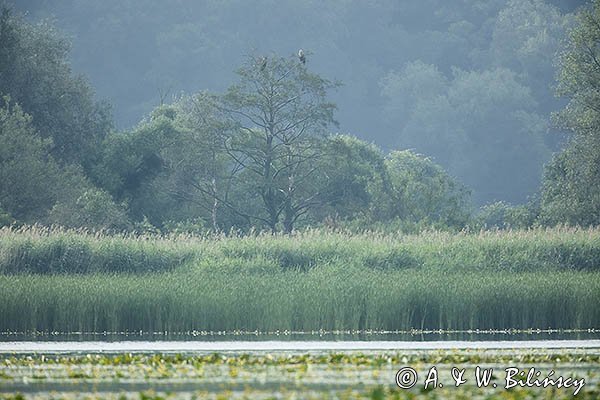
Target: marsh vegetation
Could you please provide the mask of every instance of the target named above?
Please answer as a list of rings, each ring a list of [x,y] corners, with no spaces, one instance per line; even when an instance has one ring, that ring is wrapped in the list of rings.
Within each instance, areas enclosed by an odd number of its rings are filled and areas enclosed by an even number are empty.
[[[549,229],[452,234],[432,232],[415,235],[370,234],[352,235],[339,232],[309,231],[292,235],[275,235],[199,237],[108,236],[69,231],[32,228],[18,231],[3,229],[0,233],[0,290],[3,295],[0,311],[0,330],[18,332],[123,332],[255,331],[382,330],[437,329],[452,330],[485,329],[552,329],[597,328],[600,324],[600,311],[596,306],[600,300],[600,231],[593,229]]]

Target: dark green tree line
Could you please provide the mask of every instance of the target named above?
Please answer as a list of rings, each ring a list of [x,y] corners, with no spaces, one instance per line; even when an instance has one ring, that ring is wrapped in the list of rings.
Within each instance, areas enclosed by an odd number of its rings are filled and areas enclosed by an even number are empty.
[[[52,139],[49,145],[51,154],[59,162],[80,164],[88,171],[97,156],[100,143],[111,127],[111,119],[107,104],[94,101],[93,90],[83,77],[74,75],[71,69],[69,59],[70,44],[50,23],[29,24],[20,15],[14,14],[7,6],[0,9],[0,95],[10,95],[12,101],[19,104],[26,113],[32,116],[32,123],[42,137]]]
[[[418,222],[424,219],[450,224],[448,214],[468,212],[467,197],[439,167],[422,157],[406,152],[387,156],[376,146],[347,135],[330,135],[330,129],[336,125],[334,117],[335,105],[327,97],[340,84],[324,79],[295,57],[282,57],[272,54],[267,58],[249,57],[238,71],[238,81],[221,94],[200,93],[192,96],[182,96],[172,104],[159,106],[135,127],[127,131],[111,131],[108,110],[94,99],[92,90],[83,78],[72,75],[68,60],[69,44],[48,24],[32,24],[5,9],[0,24],[1,43],[0,90],[6,96],[0,109],[0,177],[0,211],[2,223],[38,223],[98,229],[151,231],[156,230],[228,231],[253,229],[290,232],[297,227],[317,226],[328,220],[341,224],[358,219],[365,224],[396,220]],[[460,207],[446,213],[444,203],[456,196],[461,197]],[[413,162],[398,164],[399,154]],[[434,192],[437,196],[426,202],[420,201]]]
[[[596,0],[588,8],[581,11],[577,17],[577,25],[570,33],[566,48],[560,55],[557,94],[568,99],[569,103],[563,110],[555,115],[557,124],[572,133],[566,150],[556,155],[546,170],[542,194],[542,220],[547,223],[562,223],[584,225],[600,225],[600,1]]]
[[[453,2],[442,0],[365,2],[358,0],[324,3],[312,0],[257,0],[251,4],[243,0],[180,0],[177,6],[158,1],[147,1],[142,8],[135,0],[66,0],[59,2],[40,0],[22,0],[16,5],[36,18],[55,16],[59,26],[77,37],[73,49],[73,67],[89,75],[98,91],[114,103],[116,120],[120,126],[129,128],[158,103],[160,93],[194,93],[201,90],[223,92],[234,78],[233,67],[241,64],[245,53],[290,55],[300,47],[310,48],[314,53],[309,62],[313,70],[324,76],[335,77],[347,84],[330,97],[339,107],[336,117],[342,132],[350,132],[367,141],[373,141],[386,150],[410,148],[433,159],[472,188],[475,202],[480,205],[501,200],[515,205],[525,200],[539,188],[544,164],[559,147],[563,135],[547,135],[549,113],[564,107],[564,100],[553,96],[554,57],[566,32],[573,22],[572,12],[585,1],[553,0],[468,0]],[[402,78],[406,67],[420,64],[435,69],[444,82],[440,99],[432,98],[430,82],[407,73],[417,93],[423,93],[423,99],[413,108],[412,89],[395,84],[395,78]],[[481,104],[480,108],[461,107],[458,102]],[[446,145],[451,147],[453,158],[447,157]],[[497,102],[501,108],[497,114],[492,106]],[[446,133],[439,135],[428,132],[435,129]],[[511,140],[519,140],[519,146],[512,146]],[[503,83],[511,89],[502,92]]]
[[[4,215],[3,222],[57,224],[74,227],[127,229],[128,225],[125,209],[113,202],[111,196],[96,186],[92,172],[102,151],[102,143],[111,125],[107,106],[94,100],[92,89],[84,79],[71,73],[68,56],[69,43],[48,23],[31,24],[5,6],[0,11],[0,131],[0,212]]]

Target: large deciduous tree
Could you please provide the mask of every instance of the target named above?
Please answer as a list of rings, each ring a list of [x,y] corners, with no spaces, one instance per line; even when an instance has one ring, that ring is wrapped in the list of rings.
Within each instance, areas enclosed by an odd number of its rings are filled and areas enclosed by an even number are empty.
[[[557,94],[569,99],[568,105],[555,117],[560,126],[573,133],[566,150],[556,156],[546,170],[542,194],[542,219],[548,223],[566,223],[582,225],[600,225],[600,147],[600,1],[595,0],[590,8],[583,10],[578,16],[578,25],[571,31],[567,46],[560,55]]]
[[[377,202],[374,215],[387,216],[387,220],[398,219],[408,222],[417,223],[425,221],[450,227],[457,228],[463,227],[467,221],[470,211],[470,192],[466,187],[431,160],[408,150],[391,152],[386,158],[386,170],[388,183],[380,193],[376,193]]]
[[[45,140],[37,135],[31,123],[31,117],[23,112],[19,105],[11,105],[5,97],[0,104],[0,208],[19,221],[33,222],[44,217],[47,210],[56,201],[56,194],[52,189],[57,182],[58,168],[55,162],[47,156],[47,149],[51,144],[49,140]],[[47,187],[51,190],[39,190],[43,187]]]
[[[57,224],[70,227],[86,227],[96,229],[110,229],[121,230],[129,227],[123,208],[113,202],[111,197],[105,192],[93,186],[83,175],[80,167],[71,165],[67,166],[60,166],[48,152],[52,145],[51,139],[41,137],[33,126],[31,116],[25,113],[19,105],[12,104],[7,97],[0,101],[0,226],[9,222],[24,223],[40,223]]]
[[[375,194],[387,189],[389,185],[385,167],[385,155],[376,145],[361,140],[353,136],[337,134],[331,136],[322,143],[322,156],[318,163],[319,169],[316,175],[311,181],[313,189],[317,187],[320,194],[321,204],[310,212],[311,223],[319,223],[325,220],[333,222],[348,220],[369,216],[376,207],[377,198]]]
[[[228,123],[217,107],[218,97],[204,92],[196,95],[182,98],[177,102],[177,115],[176,120],[180,133],[180,146],[173,146],[166,156],[168,167],[173,177],[170,191],[177,199],[194,204],[208,213],[213,231],[219,231],[232,226],[231,221],[225,221],[224,214],[231,214],[230,208],[223,209],[223,204],[231,207],[234,202],[231,198],[232,189],[231,185],[233,176],[237,173],[240,166],[230,160],[226,153],[224,143],[228,129]]]
[[[0,7],[0,95],[9,95],[13,101],[19,104],[25,113],[31,115],[33,125],[42,137],[52,139],[49,149],[54,158],[58,161],[81,164],[88,171],[98,154],[99,143],[111,127],[110,113],[107,104],[95,102],[93,90],[83,78],[72,73],[69,60],[70,44],[57,31],[52,25],[46,23],[30,24],[23,17],[13,14],[9,8]]]
[[[254,181],[252,193],[260,199],[261,209],[255,212],[230,204],[240,214],[244,214],[249,218],[263,222],[273,233],[282,227],[285,232],[291,232],[296,221],[318,202],[319,191],[308,193],[298,189],[309,181],[316,171],[316,161],[320,156],[318,139],[326,135],[330,126],[335,124],[334,115],[335,105],[327,100],[327,92],[339,85],[308,71],[307,67],[295,57],[287,58],[272,56],[267,58],[250,58],[238,71],[240,79],[238,83],[230,87],[222,98],[220,107],[232,128],[224,142],[225,150],[242,172],[237,178]]]

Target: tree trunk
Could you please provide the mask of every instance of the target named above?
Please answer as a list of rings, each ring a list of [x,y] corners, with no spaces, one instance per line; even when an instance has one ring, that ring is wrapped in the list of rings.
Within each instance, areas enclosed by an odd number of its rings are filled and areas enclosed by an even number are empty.
[[[267,145],[265,162],[264,167],[264,179],[263,200],[268,214],[269,226],[272,232],[275,233],[277,229],[277,225],[279,218],[277,211],[277,207],[274,189],[273,190],[274,184],[272,165],[272,149],[273,135],[267,135]]]
[[[216,183],[216,179],[213,177],[212,181],[213,203],[213,204],[211,212],[213,231],[218,232],[219,230],[217,222],[217,212],[219,204],[218,199],[217,187]]]
[[[284,221],[283,221],[285,233],[288,234],[293,231],[293,227],[295,214],[294,210],[292,206],[294,187],[294,177],[289,175],[288,180],[288,185],[285,202],[284,213]]]

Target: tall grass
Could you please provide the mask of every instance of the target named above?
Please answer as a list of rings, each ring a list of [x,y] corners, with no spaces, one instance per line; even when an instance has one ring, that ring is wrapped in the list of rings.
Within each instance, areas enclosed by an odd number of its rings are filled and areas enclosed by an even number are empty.
[[[434,232],[413,236],[366,234],[356,236],[318,231],[289,236],[274,236],[198,238],[145,238],[104,236],[64,231],[46,231],[35,229],[16,231],[3,229],[0,236],[0,331],[71,331],[94,332],[110,331],[275,330],[335,330],[381,329],[386,330],[424,329],[595,328],[600,326],[600,231],[563,229],[450,235]]]
[[[174,241],[167,241],[157,237],[112,236],[67,230],[38,227],[26,227],[18,230],[7,228],[0,229],[0,273],[8,274],[17,273],[39,273],[43,274],[66,273],[128,272],[134,273],[164,271],[172,269],[191,259],[192,251]]]
[[[494,271],[501,270],[518,272],[544,270],[600,270],[600,230],[564,228],[451,234],[444,232],[431,232],[415,235],[367,233],[356,235],[323,231],[309,231],[290,236],[276,235],[195,237],[109,236],[81,232],[32,227],[19,230],[0,228],[0,273],[83,273],[124,272],[141,273],[166,271],[180,266],[233,264],[246,271],[248,265],[264,263],[268,268],[295,269],[305,270],[328,263],[343,264],[350,260],[367,268],[387,270],[402,269],[422,269]]]
[[[327,266],[306,272],[290,271],[265,274],[188,273],[183,274],[59,276],[25,275],[0,276],[0,331],[55,331],[66,332],[139,331],[246,330],[250,331],[364,329],[403,330],[414,328],[435,329],[465,329],[590,328],[600,326],[600,274],[587,272],[546,274],[529,272],[520,274],[501,272],[492,275],[470,272],[463,274],[426,273],[422,271],[388,272],[359,269],[355,267]]]

